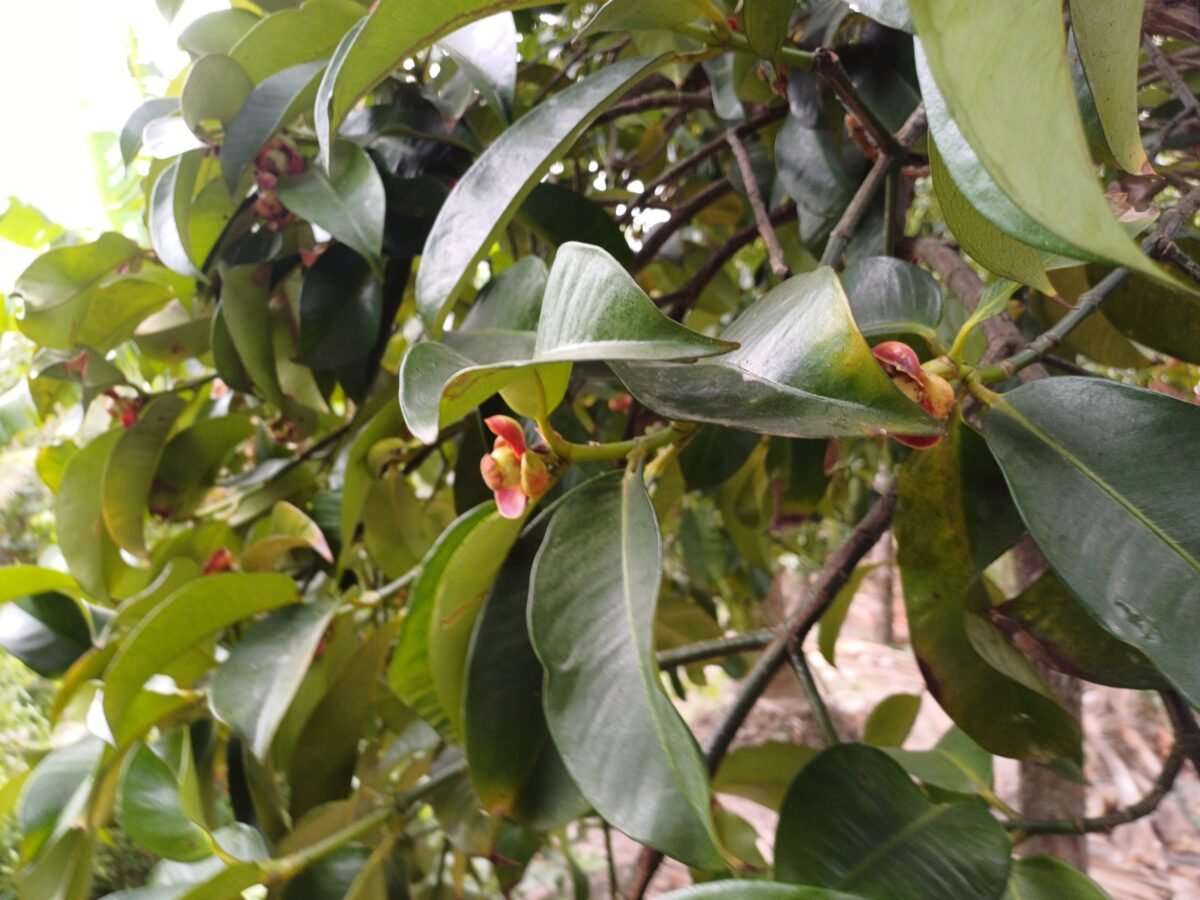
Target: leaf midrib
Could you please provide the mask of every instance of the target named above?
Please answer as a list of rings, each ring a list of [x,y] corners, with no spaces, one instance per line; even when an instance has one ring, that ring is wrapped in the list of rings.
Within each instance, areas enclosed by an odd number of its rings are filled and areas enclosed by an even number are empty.
[[[874,848],[842,876],[837,885],[838,889],[847,889],[853,886],[856,878],[862,875],[870,874],[870,869],[878,859],[890,853],[908,839],[914,832],[932,823],[942,816],[954,810],[949,804],[941,806],[932,806]]]

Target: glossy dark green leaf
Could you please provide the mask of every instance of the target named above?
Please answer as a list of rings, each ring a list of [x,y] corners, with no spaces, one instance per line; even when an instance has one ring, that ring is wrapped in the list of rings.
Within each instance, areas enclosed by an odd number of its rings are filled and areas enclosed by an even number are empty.
[[[170,766],[143,743],[132,754],[123,772],[118,800],[118,815],[122,826],[129,837],[145,850],[168,859],[186,862],[195,861],[213,855],[210,835],[186,815],[182,807],[181,786]]]
[[[462,331],[495,330],[535,332],[538,326],[549,273],[545,262],[538,256],[526,256],[493,277],[480,293],[479,297],[466,314],[461,327]]]
[[[124,713],[147,680],[192,647],[233,624],[256,615],[294,603],[298,600],[297,586],[289,577],[277,574],[215,574],[189,583],[172,593],[145,616],[126,636],[108,668],[105,678],[104,711],[111,728],[118,731]]]
[[[1116,637],[1141,650],[1195,704],[1200,704],[1200,674],[1194,664],[1194,648],[1200,637],[1192,610],[1200,600],[1200,536],[1192,493],[1179,487],[1190,483],[1190,462],[1176,450],[1200,439],[1200,408],[1162,395],[1106,381],[1080,378],[1054,378],[1022,386],[993,407],[985,422],[985,438],[1000,463],[1022,516],[1047,560],[1097,622]]]
[[[932,804],[901,768],[880,750],[861,745],[843,744],[825,751],[802,771],[783,802],[775,844],[775,873],[780,880],[850,891],[881,900],[955,900],[1000,896],[1008,879],[1010,846],[1003,828],[982,803]]]
[[[415,6],[407,0],[384,0],[375,5],[369,16],[348,32],[335,51],[318,93],[315,112],[315,125],[323,156],[327,157],[334,138],[347,115],[364,95],[383,81],[407,59],[426,47],[473,21],[505,11],[539,5],[539,0],[456,0]]]
[[[278,406],[284,405],[284,395],[280,383],[273,343],[268,289],[258,266],[239,266],[223,270],[221,297],[221,314],[228,324],[226,330],[238,360],[253,383],[267,400]],[[214,322],[214,354],[216,354],[218,331]]]
[[[256,624],[236,646],[214,676],[209,693],[209,702],[214,715],[241,735],[252,752],[261,759],[266,758],[276,731],[308,670],[309,664],[335,610],[331,603],[309,603],[281,609]]]
[[[743,6],[742,15],[745,35],[752,49],[761,56],[767,59],[774,59],[787,39],[791,15],[796,5],[794,0],[746,0]]]
[[[248,416],[228,415],[212,419],[201,419],[172,437],[164,449],[153,478],[151,503],[158,510],[177,518],[187,515],[200,501],[236,448],[254,434],[254,427]]]
[[[517,542],[496,579],[492,592],[477,620],[469,657],[464,709],[464,738],[472,782],[486,811],[539,830],[554,830],[586,811],[588,805],[570,777],[548,731],[542,704],[543,669],[532,648],[526,623],[531,568],[542,536],[541,528]]]
[[[972,613],[988,605],[977,574],[1007,547],[993,545],[987,536],[996,526],[981,515],[971,519],[968,509],[981,513],[989,503],[997,507],[1005,502],[1003,485],[977,434],[957,422],[946,439],[932,448],[911,456],[902,468],[898,481],[899,499],[894,526],[913,650],[932,695],[962,729],[991,752],[1021,758],[1077,757],[1080,745],[1080,727],[1064,710],[1028,663],[1010,648],[1005,670],[995,668],[996,658],[984,658],[968,634],[967,615],[984,628],[992,627]]]
[[[438,45],[449,54],[503,124],[509,125],[517,77],[517,29],[511,12],[503,12],[471,23],[441,39]]]
[[[182,399],[173,394],[163,394],[154,398],[138,415],[137,422],[123,433],[114,447],[105,470],[102,486],[104,523],[111,537],[120,548],[142,556],[146,555],[144,528],[147,504],[156,470],[167,443],[168,436],[185,405]]]
[[[352,0],[308,0],[297,8],[282,10],[259,21],[236,42],[228,52],[242,67],[255,85],[262,85],[276,75],[298,66],[326,59],[331,55],[344,34],[365,15],[364,6]]]
[[[291,786],[290,811],[294,821],[321,804],[342,799],[351,793],[359,754],[359,746],[371,717],[377,684],[396,636],[399,620],[393,620],[374,631],[361,646],[355,648],[354,659],[328,687],[299,732],[289,765],[288,782]]]
[[[758,434],[713,426],[704,426],[698,430],[679,455],[679,461],[688,489],[706,489],[715,487],[725,482],[741,469],[750,455],[763,440]]]
[[[943,302],[941,289],[931,275],[912,264],[890,257],[868,257],[849,264],[840,277],[859,331],[868,339],[894,335],[913,334],[928,340],[936,338],[938,326],[942,318]]]
[[[727,880],[692,886],[662,895],[661,900],[863,900],[860,896],[821,888],[756,881],[737,881]]]
[[[211,53],[194,63],[183,86],[180,98],[181,115],[188,126],[196,134],[203,134],[207,129],[203,127],[204,123],[215,121],[226,127],[232,123],[253,90],[254,84],[238,63],[228,56]]]
[[[472,281],[477,264],[549,167],[615,99],[661,64],[663,57],[622,60],[570,87],[525,115],[483,153],[446,199],[427,241],[417,279],[417,301],[422,315],[437,333],[449,311]],[[376,21],[383,9],[379,8],[370,21]]]
[[[910,0],[909,7],[930,68],[951,116],[993,180],[1020,210],[1047,230],[1096,257],[1122,265],[1169,284],[1177,281],[1136,249],[1114,217],[1095,174],[1076,107],[1068,68],[1063,63],[1066,41],[1061,5],[1053,0],[1023,0],[1006,4],[974,4],[968,9],[958,7],[957,0]],[[939,149],[949,157],[950,150],[935,129]],[[980,77],[983,72],[1008,73],[1008,77]],[[1012,21],[1021,21],[1020,30],[1007,27]],[[960,189],[972,196],[956,176]]]
[[[146,99],[128,118],[120,134],[119,144],[123,160],[127,166],[135,159],[142,147],[144,129],[152,121],[173,114],[179,110],[179,99],[175,97]]]
[[[805,223],[805,215],[801,216],[801,237],[808,241],[829,227],[821,223],[841,214],[852,197],[857,185],[856,172],[849,171],[840,145],[828,131],[809,128],[794,116],[788,116],[778,133],[775,145],[775,158],[780,185],[815,223],[810,226]]]
[[[646,406],[670,418],[714,423],[747,430],[792,437],[819,437],[880,434],[886,431],[908,434],[931,434],[940,431],[940,425],[892,386],[855,325],[845,293],[832,269],[825,268],[787,280],[750,307],[722,335],[723,339],[740,343],[738,351],[690,365],[640,365],[617,363],[612,366],[631,393]]]
[[[1093,880],[1061,860],[1050,856],[1033,856],[1015,860],[1012,867],[1008,885],[1001,900],[1108,900],[1109,895]]]
[[[1006,630],[1010,625],[1034,639],[1044,655],[1043,660],[1052,667],[1088,681],[1120,688],[1143,690],[1164,689],[1165,681],[1145,655],[1128,644],[1113,637],[1094,622],[1087,612],[1053,574],[1048,573],[1014,599],[995,608],[992,613]]]
[[[1039,252],[1005,233],[977,211],[958,188],[944,162],[934,140],[929,140],[928,147],[932,180],[940,208],[948,226],[964,251],[971,255],[978,263],[997,275],[1031,286],[1047,294],[1055,293],[1046,276]]]
[[[621,229],[609,213],[596,202],[566,186],[544,181],[534,187],[520,207],[520,220],[558,246],[573,241],[601,247],[614,257],[623,267],[631,268],[634,257]]]
[[[470,608],[470,624],[520,530],[520,522],[501,517],[491,501],[465,514],[450,525],[425,557],[421,573],[410,591],[405,622],[388,674],[390,686],[410,708],[445,735],[456,736],[462,732],[462,689],[470,627],[461,630],[440,617],[464,603]]]
[[[400,368],[400,400],[408,424],[415,437],[432,444],[441,428],[458,420],[496,392],[525,378],[526,391],[540,387],[547,410],[555,408],[566,390],[567,369],[554,363],[623,359],[650,360],[686,359],[726,352],[735,345],[698,334],[667,318],[609,254],[597,247],[569,243],[560,248],[549,275],[536,333],[470,331],[447,335],[447,343],[418,343],[409,349]],[[511,393],[505,397],[520,415],[535,415],[537,411],[518,408]]]
[[[303,872],[288,884],[282,895],[283,900],[345,900],[351,886],[371,855],[371,849],[358,843],[341,847]]]
[[[72,597],[53,592],[43,592],[24,597],[0,607],[0,647],[43,677],[58,678],[92,646],[92,637],[89,620],[81,603]]]
[[[1141,139],[1138,103],[1138,74],[1141,46],[1141,27],[1145,0],[1071,0],[1070,19],[1080,57],[1108,148],[1117,164],[1129,173],[1144,174],[1147,160]]]
[[[926,750],[910,751],[887,747],[886,752],[908,772],[926,784],[948,791],[965,794],[990,792],[993,784],[993,756],[955,726],[944,734],[933,748]]]
[[[299,64],[275,73],[256,86],[226,130],[220,157],[222,173],[230,193],[236,189],[246,169],[266,143],[289,121],[310,103],[326,64],[322,61]]]
[[[694,867],[717,870],[726,868],[713,826],[707,775],[696,742],[661,687],[651,644],[654,612],[661,577],[662,549],[656,520],[639,472],[629,472],[620,484],[605,478],[570,498],[553,516],[531,575],[529,626],[533,646],[546,671],[543,700],[550,731],[571,776],[599,813],[622,832]]]
[[[738,795],[754,801],[774,811],[779,810],[789,787],[805,766],[819,754],[817,749],[803,745],[780,742],[762,743],[734,748],[722,761],[712,781],[712,787],[715,792]]]
[[[377,273],[383,272],[381,259],[386,198],[382,180],[374,164],[365,151],[352,143],[340,142],[333,146],[328,171],[314,165],[302,175],[278,179],[279,198],[289,210],[329,232],[334,237],[350,246],[368,261]]]
[[[920,695],[908,694],[894,694],[879,702],[872,711],[864,726],[863,735],[863,742],[878,747],[900,747],[911,731],[920,710],[921,699]]]
[[[364,358],[376,344],[382,324],[383,304],[383,286],[375,277],[367,261],[348,246],[336,245],[325,251],[305,276],[300,297],[301,362],[317,369],[335,369]]]

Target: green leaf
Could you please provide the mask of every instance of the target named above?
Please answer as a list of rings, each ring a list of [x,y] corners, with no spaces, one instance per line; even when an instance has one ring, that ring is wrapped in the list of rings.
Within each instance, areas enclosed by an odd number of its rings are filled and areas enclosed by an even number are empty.
[[[149,678],[195,645],[234,624],[258,614],[298,602],[297,586],[287,576],[276,574],[216,574],[188,583],[171,594],[144,617],[123,640],[106,673],[105,679],[104,710],[111,729],[119,731],[122,718],[136,694]]]
[[[468,311],[461,327],[461,331],[501,330],[533,332],[537,329],[549,275],[545,262],[538,256],[526,256],[494,276],[482,290],[478,298]]]
[[[773,811],[779,810],[789,787],[805,766],[818,755],[818,750],[802,745],[780,742],[768,742],[762,744],[738,747],[725,756],[713,778],[712,787],[716,792],[741,796],[754,801]]]
[[[148,99],[129,116],[120,134],[119,145],[124,163],[129,166],[139,153],[143,143],[143,131],[149,123],[157,119],[175,114],[180,108],[179,97],[165,97]]]
[[[156,755],[150,748],[142,743],[131,755],[122,775],[118,801],[118,817],[127,835],[138,845],[148,851],[168,859],[186,862],[195,861],[213,855],[212,843],[209,834],[186,815],[182,807],[180,784],[170,766]]]
[[[594,482],[562,505],[551,520],[531,574],[529,629],[533,646],[546,671],[543,700],[550,731],[572,777],[600,815],[634,839],[699,869],[726,869],[711,817],[709,788],[703,760],[691,734],[662,689],[652,647],[654,609],[661,577],[662,553],[657,524],[639,472],[629,472],[620,485],[610,479]]]
[[[238,63],[226,55],[211,54],[203,57],[194,63],[183,86],[180,98],[181,113],[185,122],[194,133],[201,134],[205,129],[200,126],[214,120],[227,127],[235,118],[254,89],[253,83]]]
[[[958,188],[944,162],[934,140],[929,140],[928,145],[931,173],[936,196],[947,225],[962,248],[980,264],[995,274],[1033,287],[1049,295],[1056,294],[1045,273],[1038,251],[1011,237],[980,214]]]
[[[300,176],[279,178],[278,195],[287,208],[306,220],[319,226],[363,256],[382,279],[382,264],[381,259],[386,198],[382,179],[367,153],[355,144],[340,142],[333,146],[328,172],[315,165]]]
[[[836,650],[837,640],[850,608],[865,578],[878,567],[879,563],[868,563],[857,567],[845,585],[840,589],[833,602],[818,624],[818,647],[824,658],[832,665],[836,666]]]
[[[661,900],[863,900],[858,895],[812,887],[787,885],[768,882],[727,880],[698,885],[674,891],[661,896]]]
[[[1093,315],[1080,322],[1063,341],[1058,353],[1069,358],[1074,355],[1081,355],[1104,366],[1116,368],[1139,369],[1151,365],[1150,360],[1103,315]],[[1081,268],[1057,270],[1050,281],[1058,286],[1062,301],[1074,303],[1088,285]],[[1069,308],[1061,303],[1041,295],[1034,295],[1027,304],[1027,308],[1044,327],[1056,324],[1070,312]],[[1068,290],[1067,285],[1077,285],[1079,290]],[[1145,297],[1140,297],[1138,302],[1145,304]]]
[[[255,87],[227,129],[221,148],[220,163],[226,186],[231,193],[235,191],[246,169],[273,136],[312,101],[320,75],[325,71],[325,61],[318,61],[299,64],[273,74]]]
[[[503,124],[509,125],[517,77],[517,29],[511,12],[502,12],[470,23],[441,39],[438,45],[451,56],[464,74]]]
[[[222,871],[202,884],[190,888],[178,896],[176,900],[225,900],[242,896],[244,890],[262,883],[263,877],[259,866],[254,863],[239,863]]]
[[[345,33],[364,16],[364,7],[353,0],[308,0],[298,8],[282,10],[259,21],[236,42],[228,52],[240,65],[255,85],[261,85],[286,70],[327,59],[333,52]]]
[[[58,592],[73,596],[78,594],[79,586],[70,575],[56,570],[30,565],[14,565],[0,568],[0,605],[24,597],[43,593]]]
[[[931,750],[909,751],[888,747],[885,752],[911,774],[927,784],[947,791],[966,794],[991,792],[993,781],[993,757],[956,726],[952,726]]]
[[[457,184],[443,205],[426,242],[416,288],[419,311],[437,335],[449,311],[472,282],[478,262],[484,258],[495,239],[556,159],[569,148],[603,111],[626,90],[661,65],[665,57],[622,60],[581,81],[526,114],[485,151]],[[369,21],[377,19],[387,3],[383,3]],[[460,4],[439,4],[439,9]]]
[[[1107,381],[1079,378],[1055,378],[1022,386],[995,405],[985,420],[985,436],[1004,473],[1022,516],[1047,560],[1096,621],[1110,633],[1144,652],[1193,704],[1200,704],[1200,676],[1194,664],[1194,648],[1200,637],[1192,610],[1200,600],[1200,539],[1191,492],[1179,488],[1191,482],[1190,461],[1177,450],[1200,438],[1200,408],[1165,396]]]
[[[185,404],[176,394],[163,394],[154,398],[138,415],[137,422],[120,436],[109,457],[102,480],[103,502],[102,508],[105,526],[118,547],[143,557],[147,555],[144,531],[144,521],[152,484],[169,435]]]
[[[187,277],[199,277],[200,273],[191,256],[191,238],[190,234],[192,202],[196,181],[207,151],[198,149],[189,151],[163,171],[155,183],[151,194],[148,225],[153,248],[160,261],[171,270]]]
[[[324,534],[319,527],[309,516],[292,504],[281,501],[275,503],[269,519],[260,519],[255,523],[247,537],[247,547],[241,559],[243,569],[247,571],[271,571],[294,550],[310,550],[328,562],[332,562],[332,555]]]
[[[214,676],[209,693],[209,702],[214,715],[241,735],[252,752],[261,760],[265,761],[276,731],[295,696],[336,607],[328,603],[310,603],[281,609],[256,624],[236,646]]]
[[[198,58],[211,54],[227,54],[243,35],[253,28],[260,20],[258,16],[244,9],[225,9],[200,16],[185,28],[179,38],[179,46],[194,57]]]
[[[704,15],[706,6],[702,0],[608,0],[584,29],[584,35],[612,31],[630,31],[656,29],[671,29],[688,23]]]
[[[790,790],[781,811],[775,844],[777,877],[782,880],[858,892],[865,897],[892,900],[959,900],[966,897],[998,897],[1008,879],[1010,845],[1003,828],[980,802],[933,805],[911,781],[903,769],[881,751],[862,745],[842,744],[825,751],[804,769]]]
[[[967,9],[954,0],[909,0],[909,6],[928,64],[950,114],[991,177],[1011,202],[1039,225],[1092,256],[1104,259],[1170,284],[1177,280],[1155,265],[1136,248],[1111,213],[1090,158],[1064,54],[1066,41],[1061,6],[1056,0],[1019,0],[1004,4],[973,4]],[[934,130],[939,148],[949,156],[949,149]],[[981,73],[1004,73],[993,77],[981,77]],[[1009,27],[1013,21],[1022,23],[1019,29]]]
[[[505,554],[515,541],[521,524],[501,517],[490,501],[466,513],[449,526],[423,560],[422,569],[409,594],[406,617],[388,675],[390,685],[400,698],[426,721],[448,737],[460,734],[462,720],[461,693],[464,668],[453,661],[460,644],[446,635],[438,639],[438,656],[435,664],[435,633],[447,625],[436,611],[449,611],[462,602],[480,602],[499,570]]]
[[[563,185],[543,181],[536,185],[520,207],[520,220],[554,244],[561,245],[574,241],[601,247],[609,253],[625,268],[632,268],[634,257],[621,229],[606,209],[591,199]]]
[[[1143,653],[1113,637],[1099,626],[1053,574],[1047,573],[1013,600],[996,607],[991,614],[1006,629],[1011,625],[1033,638],[1050,666],[1084,680],[1116,687],[1140,690],[1164,690],[1165,681]]]
[[[152,484],[151,505],[177,519],[187,516],[203,498],[209,486],[215,482],[224,465],[238,446],[254,434],[254,426],[247,415],[225,415],[220,417],[201,419],[172,437],[163,451]]]
[[[687,487],[692,490],[704,490],[719,486],[735,475],[743,466],[762,441],[761,436],[753,433],[712,426],[704,426],[696,431],[679,456],[679,462]]]
[[[291,786],[290,811],[294,821],[321,804],[341,799],[351,794],[359,753],[359,746],[371,718],[378,680],[394,641],[401,620],[395,619],[375,630],[364,644],[356,648],[353,662],[346,665],[308,717],[297,738],[289,765],[288,782]]]
[[[1135,174],[1146,174],[1148,163],[1141,139],[1138,103],[1138,72],[1141,47],[1141,27],[1145,0],[1071,0],[1070,17],[1082,66],[1089,85],[1109,151],[1122,169]]]
[[[1190,294],[1173,290],[1135,275],[1128,278],[1108,295],[1101,308],[1103,314],[1121,333],[1144,345],[1190,363],[1200,364],[1200,300]],[[1184,237],[1178,242],[1181,248],[1194,257],[1200,250],[1200,241]],[[1098,282],[1104,273],[1099,267],[1089,267],[1087,274],[1090,281]]]
[[[427,444],[435,441],[439,430],[465,416],[491,395],[523,378],[532,383],[530,366],[540,385],[547,410],[555,408],[566,390],[566,368],[548,364],[583,361],[688,359],[725,352],[736,345],[698,334],[667,318],[611,256],[598,247],[571,243],[560,248],[550,272],[536,333],[468,331],[446,335],[448,345],[426,342],[411,346],[402,363],[400,375],[400,402],[411,432]]]
[[[742,13],[745,34],[751,48],[760,56],[767,59],[775,59],[787,39],[791,15],[796,5],[794,0],[745,0]]]
[[[268,291],[260,275],[260,267],[251,265],[224,268],[221,295],[221,314],[228,323],[226,332],[231,340],[237,356],[253,383],[268,401],[280,407],[284,405],[284,395],[280,383],[273,343]],[[217,327],[214,319],[214,354],[217,346]]]
[[[441,530],[441,523],[425,509],[406,476],[397,467],[371,483],[362,511],[363,539],[371,558],[384,572],[388,578],[399,578],[419,563],[436,540]]]
[[[982,323],[1004,312],[1013,295],[1020,286],[1017,282],[1001,279],[987,285],[979,299],[978,304],[961,327],[950,351],[951,358],[959,358],[971,332]]]
[[[369,460],[370,451],[378,442],[402,432],[403,422],[398,403],[386,402],[362,427],[339,462],[339,466],[342,470],[342,503],[339,529],[343,539],[343,548],[339,562],[339,570],[344,568],[354,545],[352,539],[361,520],[365,502],[375,476],[374,470]]]
[[[80,449],[67,463],[56,499],[55,518],[59,546],[75,579],[93,597],[105,599],[125,566],[116,545],[104,525],[102,492],[96,488],[103,483],[103,478],[113,451],[124,432],[119,429],[107,432]]]
[[[941,426],[891,384],[855,325],[847,299],[833,270],[826,267],[785,281],[745,311],[721,336],[741,344],[739,349],[720,358],[689,365],[655,365],[613,364],[613,369],[634,396],[651,409],[670,418],[714,423],[751,431],[794,437],[877,435],[886,430],[904,434],[935,434]]]
[[[300,296],[301,361],[315,369],[330,370],[353,363],[367,356],[378,341],[383,317],[383,285],[375,278],[367,261],[348,246],[334,245],[325,251],[305,275]]]
[[[1014,861],[1007,888],[1001,900],[1108,900],[1109,895],[1093,880],[1061,860],[1050,856],[1031,856]]]
[[[989,509],[1008,503],[999,475],[978,435],[957,421],[946,439],[934,447],[909,457],[898,478],[899,501],[894,525],[913,649],[932,695],[959,726],[984,747],[997,754],[1021,758],[1076,757],[1080,747],[1080,726],[1069,716],[1022,657],[1009,661],[1004,671],[996,669],[997,659],[982,656],[968,635],[968,617],[985,628],[992,627],[971,612],[988,606],[977,574],[1008,546],[997,546],[989,536],[999,530]]]
[[[87,607],[73,597],[53,592],[30,594],[0,607],[0,647],[43,677],[58,678],[93,646]]]
[[[350,30],[337,48],[318,92],[315,113],[315,125],[323,157],[327,158],[334,138],[346,116],[364,95],[381,83],[406,59],[473,21],[505,11],[540,5],[540,0],[446,0],[437,4],[414,5],[408,0],[381,0],[367,18]]]
[[[921,696],[913,694],[893,694],[880,701],[872,711],[864,726],[863,735],[863,742],[878,747],[900,747],[908,736],[920,710]]]
[[[867,257],[849,264],[840,276],[857,326],[865,337],[871,338],[909,334],[919,336],[928,342],[935,339],[943,310],[943,297],[940,287],[930,274],[912,264],[890,257]]]
[[[542,705],[544,671],[533,650],[526,624],[531,567],[542,537],[542,529],[532,530],[515,545],[496,579],[492,592],[477,620],[469,656],[465,698],[463,734],[472,783],[486,811],[539,830],[554,830],[585,812],[589,806],[570,777],[549,733]]]

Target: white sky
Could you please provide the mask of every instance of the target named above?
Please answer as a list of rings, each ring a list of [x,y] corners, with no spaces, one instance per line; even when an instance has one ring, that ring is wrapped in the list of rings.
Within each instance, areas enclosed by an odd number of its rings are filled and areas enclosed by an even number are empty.
[[[174,43],[183,26],[202,13],[229,7],[225,0],[188,0],[174,23],[167,25],[153,0],[62,0],[26,2],[0,0],[0,199],[0,211],[11,194],[43,210],[54,222],[93,235],[108,226],[100,204],[88,144],[88,134],[99,131],[119,132],[126,118],[143,100],[129,70],[128,56],[135,37],[141,61],[154,63],[168,78],[180,72],[188,57]],[[0,239],[0,294],[5,293],[31,255]]]

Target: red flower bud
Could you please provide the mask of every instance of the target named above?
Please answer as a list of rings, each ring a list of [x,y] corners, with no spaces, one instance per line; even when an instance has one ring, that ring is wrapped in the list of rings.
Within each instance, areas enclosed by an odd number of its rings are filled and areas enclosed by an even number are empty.
[[[873,353],[898,389],[910,399],[939,420],[946,420],[953,410],[956,402],[955,391],[951,384],[939,374],[922,367],[914,350],[904,342],[890,341],[879,344],[873,349]],[[899,443],[918,449],[927,449],[942,440],[940,435],[894,435]],[[931,368],[944,368],[944,362],[936,360],[929,364]]]

